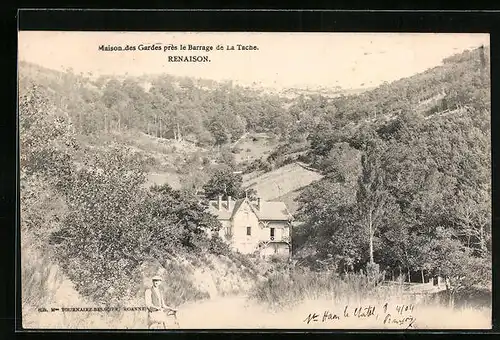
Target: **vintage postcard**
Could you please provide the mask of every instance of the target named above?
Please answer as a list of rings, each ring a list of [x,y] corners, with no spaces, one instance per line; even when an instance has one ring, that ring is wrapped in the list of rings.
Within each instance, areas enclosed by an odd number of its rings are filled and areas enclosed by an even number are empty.
[[[20,31],[18,57],[20,177],[21,218],[20,222],[22,329],[396,329],[401,330],[492,329],[490,50],[489,34],[173,32],[116,32]]]

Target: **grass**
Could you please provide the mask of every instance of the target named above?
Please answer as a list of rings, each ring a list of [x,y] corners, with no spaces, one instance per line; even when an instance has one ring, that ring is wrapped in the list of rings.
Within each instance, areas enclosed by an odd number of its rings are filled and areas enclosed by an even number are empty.
[[[289,192],[284,195],[275,198],[276,201],[280,201],[285,203],[287,208],[292,215],[294,215],[298,209],[299,208],[299,204],[296,200],[300,195],[302,192],[304,188],[302,188]]]
[[[246,187],[254,188],[263,199],[268,200],[275,199],[300,189],[322,178],[323,176],[317,172],[308,170],[295,163],[293,163],[282,167],[254,178],[247,177],[243,184]]]
[[[271,272],[268,276],[267,281],[263,282],[256,286],[251,295],[251,297],[262,303],[269,305],[272,309],[277,309],[287,308],[297,304],[304,300],[315,300],[320,298],[324,298],[338,302],[341,300],[350,299],[358,300],[368,292],[375,293],[374,287],[371,287],[369,281],[365,276],[357,275],[352,275],[340,280],[336,273],[328,271],[320,272],[315,272],[304,269],[300,269],[284,270],[282,269]],[[385,297],[380,295],[376,297],[382,299]],[[386,292],[390,294],[394,292]]]
[[[86,329],[107,329],[114,328],[123,329],[146,328],[147,322],[147,312],[138,310],[106,312],[64,312],[60,311],[52,312],[38,312],[38,307],[44,307],[48,309],[52,307],[110,307],[97,304],[80,296],[74,289],[70,282],[66,279],[67,285],[59,285],[54,291],[34,289],[40,286],[36,284],[29,284],[32,290],[31,299],[23,303],[22,311],[24,328]],[[208,293],[199,290],[189,278],[189,271],[181,265],[175,264],[167,264],[164,269],[163,277],[166,284],[163,290],[166,303],[172,306],[177,306],[186,302],[203,300],[209,297]],[[138,293],[135,298],[124,300],[122,306],[110,306],[114,307],[144,307],[144,289],[150,285],[151,274],[144,278],[143,286],[138,288]],[[154,273],[154,266],[150,266],[144,271]],[[44,282],[48,283],[50,276],[44,274]],[[34,274],[37,278],[41,274]],[[40,273],[46,273],[43,269]],[[35,272],[39,271],[38,267]]]
[[[141,274],[143,281],[137,283],[135,297],[122,299],[120,307],[144,307],[144,290],[150,286],[150,277],[160,274],[165,282],[162,288],[165,300],[168,305],[178,308],[188,305],[196,305],[211,298],[214,293],[218,296],[233,296],[242,292],[255,275],[254,268],[246,267],[249,263],[245,257],[239,254],[233,257],[221,256],[185,255],[162,262],[154,261],[144,264],[141,268]],[[89,312],[52,312],[46,313],[38,312],[38,307],[44,307],[48,309],[52,307],[105,307],[82,297],[74,288],[73,284],[67,279],[63,277],[56,282],[51,282],[56,278],[49,268],[55,267],[50,260],[42,257],[25,257],[30,252],[26,250],[24,259],[28,259],[23,269],[23,297],[30,297],[23,300],[23,327],[28,328],[85,329],[93,328],[98,329],[107,329],[114,328],[123,329],[144,328],[147,323],[145,311]],[[52,290],[46,287],[54,287]]]
[[[81,144],[94,148],[100,148],[107,143],[114,142],[129,148],[134,152],[139,154],[148,160],[151,171],[160,173],[176,171],[179,167],[183,165],[185,160],[195,154],[206,154],[207,150],[186,141],[177,142],[170,139],[158,138],[133,129],[118,131],[111,131],[108,133],[101,133],[94,135],[85,136],[81,135],[78,137]]]
[[[315,272],[300,268],[289,270],[278,270],[270,274],[267,280],[257,284],[249,297],[256,303],[265,306],[268,312],[274,315],[279,315],[274,322],[281,323],[275,327],[301,327],[299,322],[293,326],[286,320],[297,319],[297,314],[305,317],[310,313],[318,313],[321,317],[326,310],[341,317],[336,324],[317,322],[316,326],[322,328],[402,328],[406,323],[402,325],[382,322],[390,314],[387,320],[411,317],[413,321],[412,328],[423,329],[450,329],[471,328],[478,329],[491,328],[491,306],[476,306],[461,304],[461,307],[453,308],[448,305],[447,301],[433,296],[414,295],[406,294],[402,285],[385,286],[381,285],[374,285],[365,275],[353,274],[341,277],[332,272]],[[355,308],[359,307],[363,308],[371,306],[377,311],[374,316],[359,319],[352,317]],[[411,311],[398,312],[397,307],[402,305],[413,306]],[[350,313],[350,317],[345,317],[344,312],[345,307]],[[411,324],[407,319],[406,326]]]
[[[181,183],[181,176],[174,172],[161,172],[163,173],[156,172],[152,172],[147,174],[145,186],[149,187],[155,185],[160,185],[167,184],[171,186],[172,188],[177,190],[181,189],[182,184]]]
[[[267,280],[258,281],[249,294],[249,299],[241,298],[240,285],[251,278],[243,279],[242,272],[250,271],[255,275],[254,270],[263,271],[264,264],[259,264],[256,268],[246,267],[246,258],[238,256],[231,258],[220,256],[213,266],[223,271],[218,274],[205,265],[203,271],[204,277],[212,277],[218,289],[225,285],[224,292],[211,299],[194,282],[192,274],[201,269],[187,264],[191,259],[186,259],[182,262],[157,263],[143,267],[144,287],[149,286],[149,278],[161,269],[165,284],[165,296],[168,304],[179,307],[178,319],[181,327],[190,328],[335,328],[339,329],[390,328],[402,329],[406,326],[386,324],[382,321],[389,313],[393,319],[398,313],[396,307],[402,304],[413,305],[413,311],[402,313],[401,318],[411,315],[414,320],[413,329],[447,329],[470,328],[475,329],[491,327],[491,308],[466,306],[451,308],[438,299],[419,300],[412,296],[405,295],[403,285],[376,286],[364,275],[354,274],[342,277],[332,272],[315,272],[299,268],[288,270],[282,264],[268,265]],[[30,328],[80,329],[144,329],[147,324],[147,314],[143,311],[98,312],[64,312],[40,313],[35,309],[41,305],[25,304],[23,308],[23,327]],[[46,300],[43,306],[96,307],[92,303],[70,293],[65,301],[60,293]],[[373,306],[378,317],[343,317],[346,305],[352,316],[355,308]],[[123,303],[124,307],[143,307],[143,288],[136,297]],[[316,313],[321,320],[313,325],[303,322],[310,313]],[[322,322],[321,318],[327,312],[340,316],[339,320]],[[38,285],[30,284],[34,293]],[[206,259],[200,258],[199,263],[206,264]],[[44,280],[50,280],[49,274]],[[387,312],[383,307],[387,303]]]
[[[49,302],[55,293],[54,286],[61,282],[61,278],[55,266],[53,266],[49,258],[41,254],[35,248],[22,247],[21,270],[21,291],[22,305],[26,306],[39,304],[43,304]]]

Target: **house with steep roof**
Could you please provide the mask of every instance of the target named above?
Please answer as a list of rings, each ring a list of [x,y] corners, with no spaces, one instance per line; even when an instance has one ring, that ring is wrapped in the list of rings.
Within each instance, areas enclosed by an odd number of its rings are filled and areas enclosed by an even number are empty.
[[[259,198],[253,201],[248,198],[233,200],[230,195],[224,201],[220,195],[217,200],[213,200],[209,201],[209,211],[216,216],[222,225],[219,235],[236,251],[247,254],[258,252],[262,257],[277,255],[287,257],[291,256],[291,224],[293,219],[284,202],[278,202],[264,201]]]

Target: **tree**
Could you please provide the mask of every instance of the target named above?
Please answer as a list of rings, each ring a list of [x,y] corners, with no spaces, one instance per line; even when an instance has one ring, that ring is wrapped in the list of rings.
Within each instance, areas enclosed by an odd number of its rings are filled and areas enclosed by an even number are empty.
[[[215,119],[213,119],[210,123],[208,127],[208,128],[212,134],[215,140],[216,145],[221,145],[228,142],[230,139],[230,134],[228,130],[225,125],[221,122]]]
[[[229,146],[225,146],[220,148],[219,153],[217,159],[218,163],[220,163],[231,168],[234,171],[236,168],[236,160],[234,155],[231,151],[230,147]]]
[[[68,206],[68,212],[63,221],[61,228],[53,232],[51,239],[59,264],[76,285],[76,289],[84,295],[108,302],[113,301],[119,296],[125,297],[131,295],[130,278],[135,277],[141,258],[135,251],[141,252],[143,240],[140,231],[145,212],[141,208],[146,195],[141,187],[145,179],[140,162],[126,150],[111,146],[105,153],[88,153],[82,167],[73,171],[57,188],[64,196]]]
[[[49,227],[50,223],[40,224],[48,214],[34,207],[59,199],[53,189],[69,174],[69,169],[73,166],[69,158],[79,148],[71,135],[71,124],[64,115],[58,114],[55,107],[36,85],[20,92],[22,93],[19,104],[20,162],[21,207],[23,214],[21,226],[40,233],[38,236],[43,236],[47,230],[39,226]]]
[[[355,210],[356,188],[348,183],[337,183],[328,177],[306,188],[298,197],[299,209],[297,219],[303,221],[302,229],[303,239],[302,244],[294,244],[298,249],[312,247],[315,251],[315,258],[331,261],[334,266],[343,271],[350,271],[359,266],[364,258],[366,247],[364,231],[359,226]]]
[[[320,166],[324,173],[340,182],[350,182],[359,178],[361,170],[361,153],[357,150],[349,146],[349,143],[344,142],[334,144],[328,154],[328,156],[323,159]]]
[[[143,188],[145,178],[141,159],[136,157],[128,150],[111,145],[103,152],[88,154],[82,167],[74,171],[67,181],[66,185],[60,188],[68,204],[68,212],[63,220],[60,228],[52,233],[51,242],[59,264],[74,283],[79,292],[95,301],[108,304],[120,303],[130,297],[134,297],[139,288],[141,265],[148,261],[156,260],[162,262],[166,258],[187,252],[200,253],[211,246],[210,234],[218,231],[220,224],[215,217],[206,211],[206,206],[200,203],[197,197],[189,193],[174,190],[167,185],[153,188],[149,191]]]
[[[363,153],[361,157],[361,173],[358,179],[358,183],[356,201],[361,225],[368,231],[369,245],[369,262],[374,264],[374,249],[373,245],[375,235],[381,226],[395,214],[398,208],[395,203],[393,198],[390,194],[385,185],[385,175],[382,163],[382,156],[385,151],[385,145],[379,140],[369,137],[362,136],[359,141],[361,149]]]
[[[121,90],[121,85],[119,81],[113,78],[106,83],[102,96],[105,105],[109,111],[104,113],[104,130],[107,131],[109,130],[112,117],[108,117],[107,113],[109,112],[115,114],[116,114],[116,119],[117,129],[121,130],[123,112],[122,111],[123,107],[127,98],[125,94]]]
[[[210,199],[216,199],[220,195],[225,197],[230,196],[236,198],[241,198],[245,196],[245,193],[242,188],[242,176],[239,174],[235,174],[229,167],[225,166],[215,170],[208,182],[203,187],[206,197]]]
[[[157,216],[168,218],[178,230],[173,234],[177,234],[182,246],[188,248],[192,251],[200,251],[206,248],[209,240],[207,236],[213,233],[217,233],[221,227],[216,217],[206,212],[207,204],[199,202],[197,198],[192,193],[174,190],[166,184],[162,186],[154,186],[150,189],[153,196],[151,196],[148,205]]]

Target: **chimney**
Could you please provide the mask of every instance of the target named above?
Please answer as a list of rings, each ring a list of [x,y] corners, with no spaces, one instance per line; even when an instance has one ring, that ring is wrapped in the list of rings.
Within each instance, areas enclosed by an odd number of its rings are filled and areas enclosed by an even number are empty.
[[[220,211],[222,208],[222,195],[219,195],[218,198],[218,210]]]
[[[229,194],[227,197],[227,209],[230,210],[231,197]]]
[[[261,199],[259,196],[257,199],[257,208],[260,212],[261,208]]]

